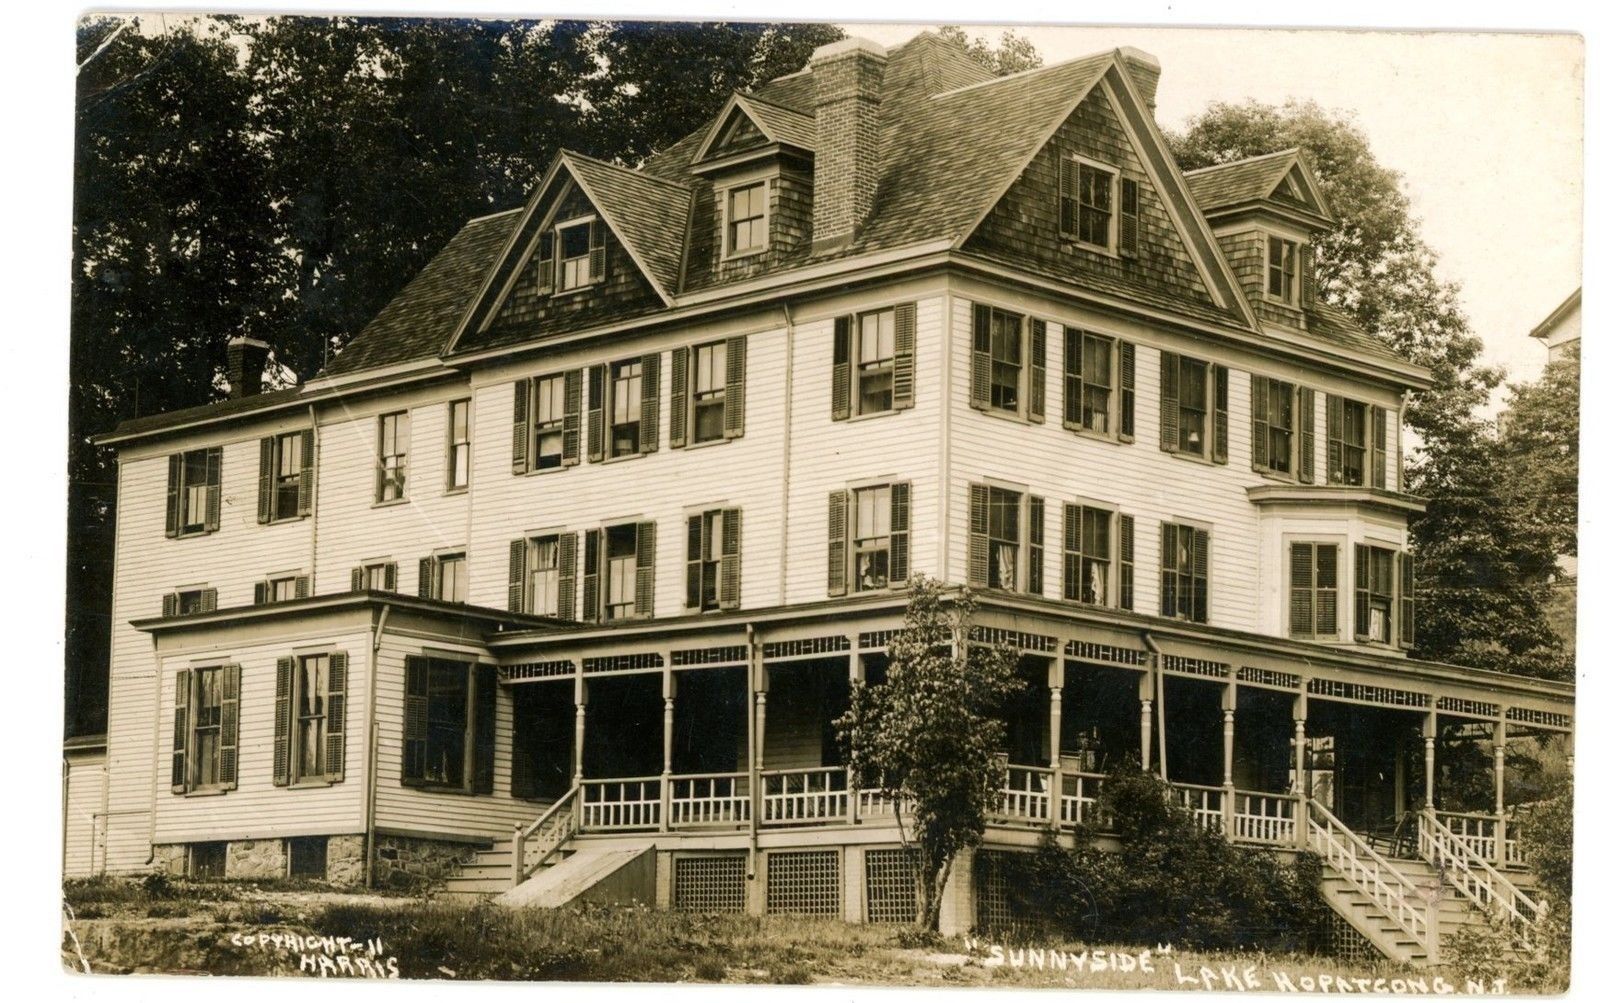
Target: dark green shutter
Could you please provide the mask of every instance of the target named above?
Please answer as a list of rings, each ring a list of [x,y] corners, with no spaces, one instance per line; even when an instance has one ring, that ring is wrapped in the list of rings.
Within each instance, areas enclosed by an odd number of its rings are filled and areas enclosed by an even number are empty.
[[[258,523],[269,523],[274,517],[273,475],[276,450],[275,440],[271,437],[260,439],[259,448],[258,492],[258,510],[257,515]]]
[[[230,664],[222,667],[221,672],[222,682],[221,717],[219,733],[219,757],[218,784],[224,790],[237,789],[240,680],[240,665]]]
[[[428,721],[428,659],[418,655],[409,655],[406,659],[406,678],[402,730],[402,784],[420,784],[425,782]]]
[[[1336,638],[1338,630],[1338,547],[1333,544],[1317,544],[1315,556],[1315,635],[1320,638]]]
[[[1375,405],[1371,408],[1373,432],[1372,467],[1372,483],[1374,488],[1381,490],[1387,489],[1388,458],[1387,411]]]
[[[1061,149],[1059,153],[1058,176],[1058,229],[1059,235],[1069,240],[1077,239],[1077,208],[1078,168],[1069,150]]]
[[[655,566],[655,533],[656,525],[652,520],[635,524],[635,589],[634,616],[641,618],[651,618],[654,613]]]
[[[1164,522],[1161,526],[1161,587],[1160,610],[1162,616],[1172,617],[1177,615],[1177,589],[1178,575],[1177,571],[1178,525]]]
[[[271,587],[268,581],[263,580],[254,583],[253,598],[253,604],[257,606],[267,604],[271,599]]]
[[[1045,413],[1045,390],[1047,378],[1046,363],[1046,323],[1042,319],[1032,318],[1030,322],[1029,366],[1030,374],[1028,397],[1028,415],[1031,422],[1043,422]]]
[[[607,231],[602,223],[597,219],[591,221],[589,226],[590,234],[589,266],[591,283],[596,284],[604,281],[606,276],[607,256]]]
[[[1309,638],[1315,634],[1314,600],[1314,548],[1312,544],[1297,542],[1290,547],[1289,603],[1290,635],[1297,638]]]
[[[310,591],[309,576],[305,575],[300,575],[295,577],[294,590],[294,597],[298,599],[308,598]]]
[[[967,570],[968,584],[973,587],[987,587],[989,583],[989,527],[988,522],[989,486],[981,484],[971,484],[969,490],[969,524]]]
[[[1301,260],[1300,281],[1301,305],[1302,309],[1312,309],[1317,302],[1316,265],[1315,250],[1309,245],[1303,245],[1300,252]]]
[[[204,526],[208,532],[214,532],[220,528],[222,447],[213,447],[207,450],[207,461]]]
[[[851,339],[852,319],[849,315],[834,319],[831,376],[831,414],[833,420],[843,420],[851,417]]]
[[[739,609],[742,583],[741,551],[742,519],[741,510],[737,508],[723,509],[722,555],[719,565],[719,606],[724,609]]]
[[[703,533],[704,518],[700,513],[688,516],[686,530],[686,607],[697,610],[702,607],[702,559],[704,546]]]
[[[1121,191],[1119,237],[1119,251],[1122,256],[1129,258],[1137,258],[1139,248],[1140,224],[1139,183],[1134,179],[1125,177],[1121,179]]]
[[[913,407],[915,397],[916,327],[916,303],[896,305],[894,312],[894,336],[893,407],[897,410]]]
[[[583,561],[582,616],[585,621],[597,621],[599,617],[599,593],[601,550],[601,535],[599,530],[589,530],[585,532]]]
[[[1029,495],[1027,499],[1027,512],[1028,516],[1027,585],[1026,592],[1037,595],[1044,595],[1044,501],[1041,497]]]
[[[350,592],[356,592],[361,591],[368,588],[364,569],[360,566],[355,566],[351,572],[351,579]]]
[[[659,418],[660,414],[659,397],[661,378],[659,353],[653,352],[641,357],[641,385],[640,453],[657,452],[659,443]]]
[[[1082,557],[1082,506],[1068,502],[1063,504],[1063,597],[1068,600],[1081,601]]]
[[[1270,393],[1267,376],[1251,374],[1251,416],[1252,470],[1263,471],[1268,469],[1270,454]]]
[[[1212,368],[1214,381],[1213,406],[1213,428],[1212,459],[1214,463],[1224,464],[1228,461],[1229,431],[1229,371],[1227,367],[1213,364]]]
[[[973,407],[983,409],[990,407],[992,390],[992,353],[991,332],[992,310],[988,305],[974,303],[972,309],[972,333],[970,379],[970,402]]]
[[[1193,532],[1193,552],[1194,582],[1193,621],[1199,623],[1209,622],[1209,531],[1197,528]]]
[[[727,341],[724,422],[724,435],[728,438],[743,437],[745,428],[746,372],[747,336],[736,336]]]
[[[199,613],[205,613],[214,612],[217,607],[217,590],[214,586],[201,589],[199,608]]]
[[[669,408],[669,448],[680,448],[687,445],[688,377],[690,350],[686,347],[679,347],[672,350],[671,357]]]
[[[189,712],[192,687],[190,670],[185,669],[176,672],[174,712],[173,748],[171,766],[171,788],[173,793],[185,793],[188,786],[188,776],[186,751],[188,742]]]
[[[297,515],[304,516],[311,514],[316,472],[315,467],[315,433],[311,429],[301,433],[301,463]]]
[[[179,600],[178,592],[169,592],[164,595],[162,601],[162,617],[171,617],[177,615]]]
[[[169,455],[166,507],[165,536],[173,539],[181,534],[181,497],[183,462],[181,454]]]
[[[1343,405],[1343,398],[1329,393],[1326,406],[1327,436],[1327,479],[1329,484],[1344,484],[1343,445],[1344,438]]]
[[[507,607],[510,612],[520,613],[525,611],[525,582],[527,541],[523,538],[515,538],[509,544],[508,593]]]
[[[563,378],[564,403],[562,429],[562,466],[570,466],[578,464],[581,458],[581,428],[583,373],[581,367],[565,371]]]
[[[829,492],[827,516],[827,553],[828,593],[831,597],[844,595],[848,590],[847,548],[849,492],[841,490]]]
[[[328,686],[326,712],[324,769],[326,778],[330,783],[344,780],[346,751],[346,723],[348,683],[348,655],[344,652],[334,652],[329,655]]]
[[[898,482],[891,485],[891,516],[890,531],[889,576],[891,586],[904,585],[909,581],[909,535],[911,515],[910,510],[910,494],[911,486],[909,482]]]
[[[1162,350],[1160,376],[1160,447],[1163,451],[1176,452],[1179,444],[1178,383],[1179,355]]]
[[[1122,609],[1131,611],[1134,607],[1134,516],[1124,514],[1119,517],[1119,564],[1118,581],[1120,597],[1119,602]]]
[[[1398,641],[1400,648],[1409,649],[1415,645],[1415,586],[1414,555],[1408,551],[1401,551],[1398,555],[1398,602],[1399,608]]]
[[[522,379],[515,382],[513,392],[512,463],[513,475],[525,474],[529,468],[529,449],[530,403],[532,383],[531,379]]]
[[[429,556],[419,559],[417,594],[419,598],[427,599],[432,597],[434,588],[434,573],[436,565],[435,557]]]
[[[290,761],[290,742],[292,722],[292,694],[295,660],[291,657],[279,657],[276,663],[273,754],[273,783],[277,786],[286,786],[291,782]]]
[[[1135,348],[1132,343],[1125,340],[1119,342],[1120,418],[1119,438],[1125,442],[1133,442],[1135,433]]]
[[[577,534],[573,532],[559,534],[557,550],[557,569],[558,579],[557,602],[557,614],[560,619],[567,621],[577,620],[576,586],[577,582]]]
[[[398,566],[396,562],[387,562],[384,566],[384,581],[383,590],[390,592],[397,592],[397,580]]]
[[[542,294],[551,294],[554,290],[554,234],[550,230],[539,235],[539,252],[537,268],[537,293]]]
[[[470,667],[473,674],[473,770],[469,782],[470,790],[476,794],[491,794],[494,789],[498,679],[498,669],[493,664],[479,663]]]
[[[1371,551],[1369,547],[1363,544],[1356,544],[1354,548],[1355,567],[1354,572],[1354,636],[1358,639],[1366,639],[1369,635],[1370,617],[1370,581]]]
[[[606,425],[604,405],[606,372],[607,368],[606,364],[596,364],[588,368],[587,416],[588,458],[590,462],[599,462],[605,458],[605,439]]]
[[[1070,429],[1082,428],[1082,404],[1083,382],[1082,378],[1083,330],[1068,328],[1065,333],[1063,396],[1063,427]]]
[[[1315,390],[1307,386],[1299,387],[1298,426],[1299,451],[1298,464],[1298,473],[1300,482],[1309,484],[1314,482],[1315,404]]]

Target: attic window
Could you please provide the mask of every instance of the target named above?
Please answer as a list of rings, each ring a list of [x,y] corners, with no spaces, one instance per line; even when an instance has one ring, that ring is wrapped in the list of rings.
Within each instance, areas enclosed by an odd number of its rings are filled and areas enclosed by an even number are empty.
[[[765,249],[767,245],[767,182],[763,182],[733,188],[728,191],[727,198],[726,256],[754,253]]]
[[[565,222],[541,235],[539,246],[538,284],[541,293],[564,292],[597,284],[604,279],[606,267],[605,254],[605,232],[601,223],[592,217]]]
[[[1274,236],[1268,236],[1268,295],[1270,299],[1287,304],[1298,303],[1297,261],[1299,250],[1296,242]]]
[[[565,290],[581,287],[590,284],[591,274],[589,255],[590,247],[590,237],[589,226],[585,223],[567,225],[558,229],[560,272],[560,289]]]

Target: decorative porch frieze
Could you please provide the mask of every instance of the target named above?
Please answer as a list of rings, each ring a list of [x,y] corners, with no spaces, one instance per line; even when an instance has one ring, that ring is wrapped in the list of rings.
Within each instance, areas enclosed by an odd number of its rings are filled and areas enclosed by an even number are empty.
[[[902,632],[898,629],[882,629],[860,633],[858,639],[858,650],[881,650],[887,648],[894,638]]]
[[[500,683],[508,683],[538,679],[556,678],[575,675],[576,671],[576,664],[571,659],[560,659],[534,662],[508,664],[500,667]]]
[[[1570,730],[1572,726],[1572,719],[1571,715],[1546,710],[1525,707],[1511,706],[1506,709],[1506,720],[1561,730]]]
[[[1068,659],[1073,661],[1090,662],[1125,667],[1143,668],[1147,663],[1148,653],[1144,650],[1076,639],[1069,639],[1066,645],[1065,654]]]
[[[1240,682],[1257,686],[1297,692],[1301,684],[1301,677],[1296,674],[1253,666],[1241,666],[1237,673],[1237,678]]]
[[[1439,696],[1435,704],[1439,711],[1455,715],[1476,717],[1493,720],[1500,716],[1501,707],[1495,703],[1452,696]]]
[[[675,667],[702,667],[716,665],[742,665],[749,660],[749,646],[742,645],[734,645],[674,650],[670,652],[671,664]]]
[[[992,646],[1007,645],[1021,652],[1043,653],[1054,654],[1058,647],[1058,640],[1048,635],[989,626],[978,625],[970,628],[968,636],[971,642]]]
[[[1355,703],[1377,704],[1424,709],[1430,707],[1430,696],[1424,693],[1322,678],[1311,678],[1308,684],[1309,695]]]
[[[583,658],[583,669],[585,673],[598,673],[662,669],[665,663],[659,652],[649,651],[588,657]]]
[[[763,657],[768,660],[788,659],[814,657],[821,655],[846,653],[850,652],[850,638],[846,635],[830,635],[766,642],[762,646]]]
[[[1168,654],[1163,656],[1162,665],[1165,671],[1223,679],[1229,678],[1230,670],[1229,663],[1186,656]]]

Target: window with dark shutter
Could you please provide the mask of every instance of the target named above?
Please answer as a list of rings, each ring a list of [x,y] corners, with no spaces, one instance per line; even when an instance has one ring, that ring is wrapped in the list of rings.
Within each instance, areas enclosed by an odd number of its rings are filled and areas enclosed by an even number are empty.
[[[1310,387],[1299,387],[1298,426],[1299,453],[1297,465],[1299,482],[1309,484],[1314,482],[1315,470],[1314,446],[1315,440],[1315,390]]]
[[[1140,236],[1140,188],[1136,179],[1124,177],[1120,181],[1120,193],[1118,246],[1119,252],[1123,257],[1136,258],[1139,252]]]
[[[1083,361],[1085,333],[1078,329],[1069,328],[1065,331],[1063,379],[1063,426],[1070,429],[1083,428],[1084,399]]]
[[[587,450],[589,462],[600,462],[606,458],[605,444],[607,435],[605,412],[606,380],[607,366],[602,363],[588,367],[587,390]]]
[[[494,789],[496,731],[495,722],[498,691],[498,670],[493,664],[480,663],[471,666],[469,703],[471,707],[472,738],[470,747],[472,751],[472,766],[468,789],[475,794],[492,794]]]
[[[635,549],[635,569],[636,575],[631,616],[639,618],[653,618],[655,586],[655,522],[638,522],[634,527]]]
[[[848,591],[847,578],[847,545],[849,518],[848,513],[850,492],[839,490],[828,493],[827,534],[828,595],[833,596],[842,596]]]
[[[834,318],[831,375],[831,415],[833,420],[845,420],[852,416],[851,392],[852,350],[852,318],[848,316]]]
[[[972,332],[970,378],[970,403],[974,408],[985,409],[990,406],[992,381],[992,310],[988,305],[973,303],[972,308]]]
[[[222,448],[217,446],[169,456],[165,527],[167,536],[172,538],[211,533],[220,528]]]
[[[639,359],[638,426],[638,453],[657,452],[659,443],[659,423],[660,353],[648,353]],[[630,413],[614,412],[613,418],[620,424]],[[617,447],[618,456],[623,454],[621,442],[614,434],[612,444]]]
[[[537,282],[537,292],[542,295],[548,295],[554,291],[554,231],[546,231],[540,235],[538,245]]]
[[[1260,375],[1251,375],[1251,416],[1252,468],[1259,472],[1290,476],[1294,473],[1296,444],[1298,440],[1296,413],[1296,390],[1292,384]]]
[[[746,378],[747,338],[741,335],[728,339],[727,346],[726,401],[723,434],[726,438],[739,438],[745,434],[746,406]]]
[[[1209,531],[1185,524],[1163,523],[1161,527],[1161,565],[1162,579],[1161,615],[1198,622],[1206,622],[1208,618],[1209,546]]]
[[[343,652],[334,652],[329,655],[326,714],[326,745],[324,778],[329,782],[341,782],[344,778],[346,747],[345,723],[348,688],[348,655]]]
[[[1131,611],[1134,607],[1134,516],[1124,514],[1120,516],[1118,532],[1119,550],[1118,586],[1119,594],[1119,604],[1122,609]]]
[[[277,658],[275,691],[273,756],[273,781],[276,786],[286,786],[291,783],[291,725],[293,682],[295,667],[295,658],[285,656]]]
[[[424,783],[427,772],[429,725],[429,659],[416,655],[408,655],[405,664],[405,689],[402,734],[402,783],[418,787]],[[280,659],[280,680],[287,671]]]
[[[1369,570],[1371,562],[1369,546],[1357,543],[1354,547],[1354,572],[1353,595],[1354,619],[1353,632],[1356,639],[1365,639],[1369,637],[1370,614],[1370,587]]]
[[[599,530],[589,530],[584,533],[582,600],[582,620],[592,622],[599,620],[599,602],[601,547],[601,534]]]
[[[1027,497],[1028,527],[1027,570],[1027,592],[1036,595],[1044,595],[1044,500],[1036,495]]]
[[[514,613],[524,613],[524,592],[526,583],[525,579],[527,572],[527,541],[524,537],[510,540],[508,562],[508,585],[507,610]]]
[[[688,407],[688,392],[690,349],[685,346],[672,349],[670,367],[669,410],[669,448],[680,448],[687,445]]]
[[[192,685],[190,671],[186,669],[177,671],[175,683],[173,742],[170,783],[172,792],[180,794],[187,792],[189,784],[187,757],[189,718]]]
[[[1043,422],[1045,414],[1046,358],[1047,327],[1043,319],[1033,318],[1030,322],[1029,363],[1030,379],[1028,397],[1028,413],[1030,421]]]
[[[1300,305],[1302,309],[1310,310],[1317,305],[1317,278],[1315,249],[1308,245],[1304,245],[1301,252],[1300,289]]]
[[[1179,447],[1178,396],[1178,371],[1179,355],[1162,350],[1161,355],[1159,400],[1160,404],[1160,449],[1175,453]]]
[[[730,508],[722,511],[721,555],[719,569],[719,602],[722,609],[736,609],[740,607],[742,586],[742,550],[741,546],[742,526],[742,513],[740,509]]]
[[[1125,442],[1133,442],[1135,433],[1135,347],[1131,342],[1123,341],[1119,343],[1119,363],[1118,367],[1120,387],[1119,416],[1119,438]]]
[[[692,514],[686,520],[686,607],[695,610],[706,610],[706,599],[702,586],[702,575],[710,563],[706,552],[710,547],[704,532],[705,514]],[[716,601],[713,594],[712,602]]]
[[[1387,410],[1374,406],[1371,410],[1372,430],[1372,484],[1374,488],[1382,490],[1387,488],[1387,477],[1389,462],[1389,455],[1387,428]]]
[[[988,530],[989,490],[988,485],[972,484],[969,489],[969,525],[967,571],[968,584],[972,587],[987,587],[990,579]]]
[[[1058,232],[1061,237],[1070,241],[1076,238],[1078,230],[1077,195],[1079,183],[1077,162],[1073,158],[1070,151],[1063,149],[1059,154],[1057,185],[1058,191]]]
[[[414,655],[407,657],[405,699],[402,739],[402,781],[404,785],[476,793],[489,793],[493,791],[494,721],[498,684],[495,666]]]
[[[419,559],[417,594],[419,598],[427,599],[433,597],[436,584],[436,559],[430,555]]]
[[[562,379],[562,389],[565,397],[562,421],[561,454],[561,467],[577,465],[580,461],[583,370],[579,368],[566,371]]]
[[[741,515],[737,508],[706,511],[690,516],[687,525],[687,558],[686,603],[689,608],[704,611],[738,608],[740,600],[740,549]]]
[[[533,382],[529,379],[520,379],[513,384],[512,453],[512,466],[513,474],[524,474],[529,468],[528,458],[529,448],[529,414]]]
[[[1213,364],[1214,389],[1212,403],[1213,430],[1211,456],[1213,463],[1224,464],[1228,461],[1229,432],[1229,371],[1227,367]]]
[[[1120,554],[1114,565],[1113,538],[1116,516],[1111,511],[1069,502],[1063,505],[1064,599],[1109,607],[1113,602],[1113,569],[1120,571]]]
[[[1290,544],[1289,605],[1291,637],[1318,640],[1338,640],[1338,546],[1330,543],[1295,542]]]
[[[917,316],[915,303],[897,305],[894,310],[894,355],[893,408],[899,410],[913,407],[915,398],[915,373]]]
[[[231,664],[223,667],[221,671],[222,684],[217,782],[221,790],[237,789],[240,682],[240,665]]]
[[[1398,599],[1398,642],[1400,647],[1408,649],[1415,645],[1415,580],[1414,555],[1407,551],[1402,551],[1397,554]]]
[[[578,533],[561,533],[558,538],[557,571],[558,576],[557,615],[560,619],[570,621],[577,620],[578,610],[576,599],[577,581]]]
[[[1358,544],[1355,549],[1356,563],[1356,582],[1355,601],[1356,613],[1355,634],[1357,638],[1384,644],[1394,643],[1396,636],[1394,625],[1395,602],[1396,551],[1390,549]]]
[[[1326,399],[1327,476],[1328,484],[1344,484],[1345,464],[1343,454],[1343,440],[1345,428],[1343,398],[1329,393]]]
[[[1126,440],[1132,436],[1131,413],[1118,420],[1117,409],[1132,410],[1131,361],[1124,363],[1124,356],[1132,353],[1119,350],[1117,340],[1074,329],[1067,329],[1065,340],[1063,425],[1068,427],[1110,437],[1115,429],[1119,438]],[[1117,370],[1125,364],[1130,371],[1119,379]]]
[[[891,586],[903,586],[909,581],[909,536],[911,515],[910,508],[910,485],[907,481],[891,485],[890,551],[889,556],[889,580]]]

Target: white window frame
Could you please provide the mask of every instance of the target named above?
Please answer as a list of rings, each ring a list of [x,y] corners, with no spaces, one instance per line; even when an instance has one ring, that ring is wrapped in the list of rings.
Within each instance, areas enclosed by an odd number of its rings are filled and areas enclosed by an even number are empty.
[[[469,489],[471,478],[472,444],[474,430],[473,401],[470,397],[451,399],[446,405],[446,480],[445,489],[447,493],[463,492]],[[458,443],[455,437],[455,419],[458,408],[465,408],[465,440]],[[455,470],[458,451],[465,453],[466,467],[458,483]]]
[[[470,593],[470,582],[467,576],[467,552],[465,548],[451,548],[437,551],[433,553],[432,573],[433,579],[430,590],[430,597],[436,601],[466,604]],[[461,570],[460,575],[462,590],[460,598],[450,599],[443,596],[445,577],[444,570],[446,561],[459,561]]]
[[[1077,213],[1077,231],[1069,235],[1074,247],[1080,247],[1115,258],[1120,256],[1120,227],[1121,169],[1112,165],[1073,153],[1072,159],[1077,165],[1080,178],[1084,167],[1110,175],[1109,219],[1107,229],[1108,242],[1103,245],[1086,240],[1081,236],[1084,201],[1074,192],[1074,197],[1078,204]]]
[[[728,393],[727,364],[727,348],[731,339],[725,338],[689,346],[689,355],[686,392],[686,445],[693,445],[726,441],[728,437],[726,430]],[[700,359],[702,351],[714,353],[720,347],[724,364],[722,385],[715,399],[722,404],[722,434],[715,436],[703,437],[699,436],[698,417],[702,394],[713,393],[702,387],[700,377]]]
[[[1267,301],[1280,306],[1298,308],[1300,301],[1301,270],[1303,263],[1301,259],[1301,251],[1306,242],[1299,236],[1276,230],[1267,229],[1263,243],[1264,264],[1262,294]],[[1290,280],[1282,295],[1271,293],[1272,272],[1275,266],[1272,254],[1272,243],[1276,239],[1291,248],[1289,259],[1292,263],[1292,273],[1288,276]]]
[[[582,256],[585,277],[584,281],[570,285],[566,283],[565,268],[566,258],[563,252],[563,232],[581,226],[587,231],[592,223],[596,221],[597,215],[590,214],[561,221],[552,227],[553,236],[552,257],[552,280],[554,294],[558,295],[588,288],[596,284],[594,276],[588,273],[588,261],[594,244],[590,242]]]
[[[724,186],[719,186],[716,192],[720,207],[719,218],[721,228],[720,243],[722,261],[731,261],[766,253],[771,247],[772,238],[773,176],[766,176],[732,179]],[[766,222],[766,239],[758,246],[735,250],[733,244],[732,200],[734,193],[758,186],[761,188],[761,199],[764,205],[763,218]]]

